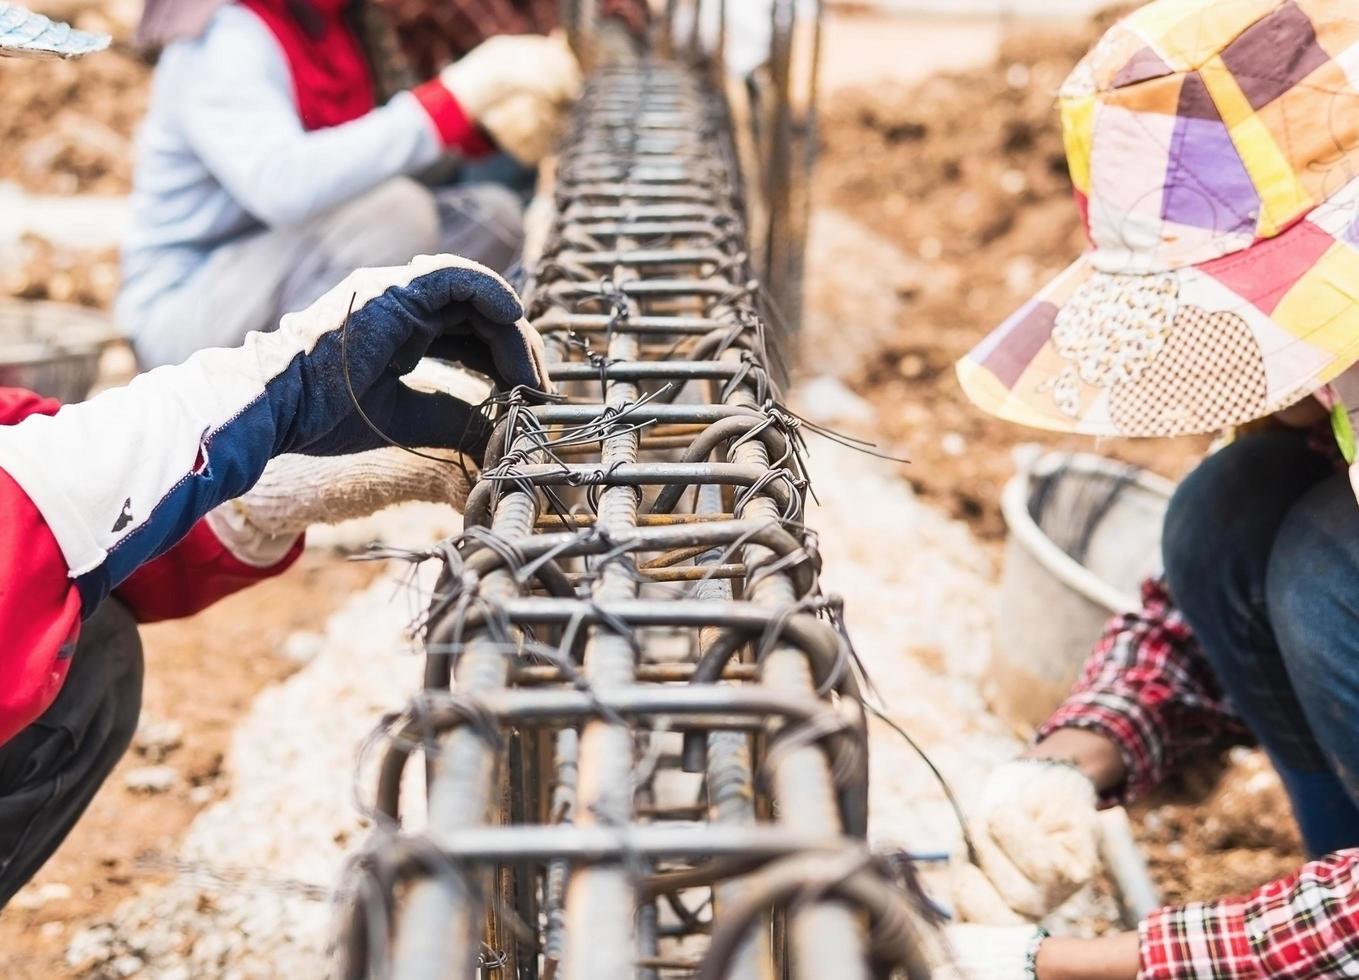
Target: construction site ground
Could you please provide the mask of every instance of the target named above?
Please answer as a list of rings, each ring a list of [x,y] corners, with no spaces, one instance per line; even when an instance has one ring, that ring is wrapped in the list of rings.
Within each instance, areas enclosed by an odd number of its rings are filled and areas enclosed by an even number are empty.
[[[811,419],[877,443],[909,464],[881,461],[813,437],[811,463],[827,588],[846,597],[849,623],[885,710],[932,755],[968,803],[990,766],[1016,752],[1022,738],[991,714],[979,692],[993,644],[993,609],[1003,527],[997,502],[1017,444],[1092,446],[1086,441],[1050,439],[984,417],[965,402],[953,379],[952,362],[1082,247],[1051,101],[1061,78],[1099,32],[1095,23],[1045,23],[1039,30],[987,21],[876,19],[846,14],[831,23],[809,269],[809,305],[795,406]],[[415,507],[336,531],[317,533],[301,566],[188,622],[148,627],[145,724],[136,744],[58,856],[0,917],[0,976],[11,978],[316,976],[327,938],[328,890],[364,828],[350,801],[358,748],[384,708],[402,701],[419,673],[406,631],[420,603],[419,575],[344,558],[370,539],[415,546],[457,529],[443,509]],[[108,306],[118,285],[113,235],[124,217],[133,127],[146,97],[147,68],[117,52],[81,65],[0,63],[0,205],[0,293]],[[1240,750],[1205,763],[1134,811],[1138,834],[1165,899],[1211,898],[1248,888],[1295,867],[1302,859],[1283,795],[1259,753]],[[887,726],[874,726],[873,836],[878,845],[956,849],[957,823],[925,767]],[[1168,443],[1106,443],[1095,449],[1180,477],[1205,448],[1201,439]],[[1107,894],[1098,892],[1072,907],[1071,928],[1100,929],[1113,917]],[[126,12],[111,3],[80,15],[126,31]]]

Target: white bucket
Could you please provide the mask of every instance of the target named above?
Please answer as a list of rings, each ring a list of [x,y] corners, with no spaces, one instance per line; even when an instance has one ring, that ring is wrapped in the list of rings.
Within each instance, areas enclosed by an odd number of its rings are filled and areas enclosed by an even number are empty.
[[[1001,508],[1009,530],[996,618],[994,646],[986,693],[997,713],[1020,729],[1030,730],[1043,722],[1066,696],[1110,615],[1140,609],[1139,582],[1160,569],[1160,533],[1173,484],[1153,474],[1094,454],[1040,453],[1036,447],[1025,447],[1015,454],[1018,471],[1004,489]]]

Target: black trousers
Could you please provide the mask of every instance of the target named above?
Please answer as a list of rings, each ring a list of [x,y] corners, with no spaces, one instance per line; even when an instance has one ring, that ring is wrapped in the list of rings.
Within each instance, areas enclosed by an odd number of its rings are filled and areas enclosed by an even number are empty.
[[[50,709],[0,749],[0,909],[43,866],[70,832],[98,790],[130,744],[136,729],[141,706],[144,667],[142,647],[132,615],[118,602],[110,598],[84,624],[66,681]]]

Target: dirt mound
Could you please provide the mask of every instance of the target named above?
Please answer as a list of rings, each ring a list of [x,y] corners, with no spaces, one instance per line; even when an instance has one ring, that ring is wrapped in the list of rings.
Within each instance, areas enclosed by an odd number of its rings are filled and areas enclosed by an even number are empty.
[[[149,90],[150,68],[140,60],[118,49],[76,61],[0,59],[0,87],[5,94],[0,106],[0,180],[13,181],[31,192],[125,194],[131,187],[133,131],[145,112]]]
[[[6,249],[0,260],[0,295],[29,300],[48,300],[110,310],[117,293],[119,282],[119,262],[117,249],[82,250],[59,247],[36,235],[25,234],[13,249]]]
[[[997,502],[1001,485],[1012,471],[1009,449],[1021,441],[1090,449],[1090,440],[1057,438],[985,417],[966,401],[954,377],[953,363],[1081,252],[1084,240],[1072,194],[1054,101],[1062,80],[1108,24],[1105,16],[1079,30],[1016,35],[1006,41],[996,62],[984,71],[934,77],[918,85],[842,91],[829,99],[823,114],[823,151],[816,176],[819,200],[870,227],[922,263],[917,275],[896,285],[900,300],[893,339],[869,358],[854,386],[878,407],[889,434],[914,461],[906,473],[919,490],[993,539],[1004,533]],[[1105,442],[1098,449],[1179,477],[1201,453],[1205,439],[1170,442]]]

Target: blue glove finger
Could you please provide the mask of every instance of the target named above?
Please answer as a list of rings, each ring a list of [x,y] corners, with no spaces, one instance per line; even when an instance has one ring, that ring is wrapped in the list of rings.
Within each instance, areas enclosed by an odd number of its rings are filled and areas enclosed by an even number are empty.
[[[451,395],[416,391],[399,382],[380,385],[361,400],[359,408],[323,437],[303,450],[306,455],[323,456],[347,455],[392,445],[459,450],[481,461],[491,432],[490,424],[477,408]]]

